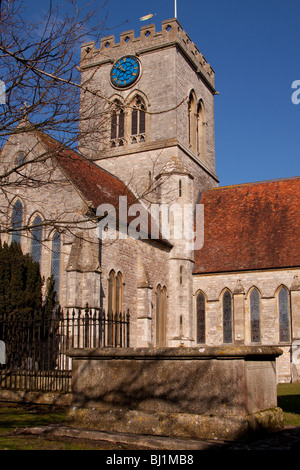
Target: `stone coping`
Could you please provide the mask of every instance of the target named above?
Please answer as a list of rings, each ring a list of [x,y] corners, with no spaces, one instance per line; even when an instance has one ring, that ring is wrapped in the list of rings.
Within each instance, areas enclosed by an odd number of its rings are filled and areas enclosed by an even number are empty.
[[[197,347],[187,348],[183,347],[171,348],[98,348],[100,349],[88,348],[70,349],[65,353],[70,357],[76,359],[111,359],[160,360],[164,359],[169,360],[187,360],[192,359],[196,360],[211,359],[223,359],[227,358],[236,359],[244,358],[246,360],[261,360],[278,357],[283,354],[282,349],[274,346],[243,346],[205,347]]]

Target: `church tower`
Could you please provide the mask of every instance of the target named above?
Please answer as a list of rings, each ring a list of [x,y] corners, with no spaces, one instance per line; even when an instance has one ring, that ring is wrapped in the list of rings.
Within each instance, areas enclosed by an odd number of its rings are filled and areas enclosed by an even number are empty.
[[[162,22],[161,31],[157,32],[154,24],[143,26],[140,30],[140,36],[136,38],[133,30],[122,33],[117,44],[113,35],[103,38],[98,50],[93,42],[83,45],[81,51],[82,87],[80,109],[81,114],[79,148],[81,152],[96,161],[98,165],[118,177],[148,206],[152,203],[165,204],[178,204],[180,210],[187,204],[194,210],[202,191],[218,185],[215,169],[214,115],[214,71],[175,18]],[[168,307],[166,335],[157,330],[155,346],[167,346],[192,345],[195,340],[195,327],[193,301],[193,281],[194,251],[185,241],[171,234],[168,238],[172,244],[169,260],[169,277],[167,289]],[[172,229],[178,221],[178,214],[169,212],[167,219]],[[190,227],[194,227],[193,215],[190,221]],[[156,326],[161,320],[156,318]]]
[[[199,194],[202,190],[217,186],[218,181],[215,172],[214,115],[214,71],[182,28],[176,19],[162,21],[161,31],[156,32],[154,24],[143,26],[140,30],[140,36],[136,38],[133,30],[120,34],[120,42],[116,43],[113,35],[102,39],[98,50],[93,42],[83,45],[81,51],[82,92],[80,109],[81,115],[79,150],[95,160],[105,169],[116,175],[127,184],[140,196],[147,192],[164,166],[174,157],[178,158],[193,176],[193,198],[196,203]]]

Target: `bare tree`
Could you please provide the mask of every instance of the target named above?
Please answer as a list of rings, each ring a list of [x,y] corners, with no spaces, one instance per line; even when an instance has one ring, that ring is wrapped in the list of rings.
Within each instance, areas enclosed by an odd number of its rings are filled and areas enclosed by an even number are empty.
[[[25,114],[29,119],[30,123],[26,129],[23,125],[22,132],[30,131],[32,128],[47,131],[63,142],[74,148],[76,145],[78,133],[80,81],[80,46],[84,41],[93,39],[97,42],[102,35],[106,20],[100,21],[101,11],[106,2],[99,7],[92,9],[96,2],[92,1],[85,6],[80,7],[80,1],[68,0],[62,4],[49,0],[49,9],[39,22],[31,22],[22,0],[2,0],[0,4],[1,11],[0,24],[0,76],[6,87],[6,104],[1,108],[0,129],[0,146],[2,147],[7,137],[16,131],[16,127]]]
[[[110,117],[110,103],[108,98],[102,95],[100,90],[93,87],[93,75],[84,83],[80,73],[80,45],[90,41],[98,42],[103,33],[107,33],[105,8],[106,0],[101,4],[93,0],[87,4],[81,0],[67,0],[63,3],[55,0],[49,0],[49,8],[38,22],[31,20],[25,6],[26,2],[19,0],[0,0],[0,79],[5,85],[5,104],[0,105],[0,142],[1,154],[0,181],[0,223],[2,232],[10,233],[16,229],[11,223],[11,203],[17,193],[27,200],[28,205],[44,215],[42,225],[68,231],[74,234],[95,226],[96,218],[88,218],[92,224],[87,223],[86,214],[89,210],[88,203],[78,213],[71,204],[67,207],[58,204],[49,212],[49,203],[38,196],[44,190],[55,198],[57,191],[64,187],[64,175],[57,171],[57,162],[53,162],[53,157],[61,154],[65,158],[71,158],[67,149],[77,149],[79,140],[94,143],[104,140]],[[152,180],[140,195],[135,193],[137,198],[150,202],[154,198],[150,195],[161,184],[162,180],[156,182]],[[18,229],[28,235],[33,223],[27,218]],[[81,93],[88,95],[83,109],[79,109]],[[51,145],[46,145],[41,135],[46,134],[52,136]],[[22,147],[22,153],[14,157],[15,150]],[[35,134],[33,140],[27,137],[31,134]],[[26,139],[26,145],[19,144]]]
[[[67,0],[63,3],[53,0],[49,0],[49,6],[45,14],[39,13],[40,21],[32,21],[22,0],[0,0],[0,78],[5,87],[5,103],[0,104],[0,137],[1,159],[0,182],[0,214],[6,217],[6,222],[1,219],[1,231],[8,232],[13,229],[8,222],[7,211],[8,204],[17,192],[22,191],[23,197],[34,198],[36,193],[33,189],[41,191],[43,187],[52,187],[53,191],[62,184],[62,177],[57,177],[56,167],[52,158],[67,147],[76,150],[78,141],[79,119],[85,119],[83,113],[79,113],[80,93],[83,86],[80,75],[80,45],[84,42],[92,40],[97,42],[103,33],[106,23],[105,10],[106,0],[99,7],[99,2],[92,1],[87,4],[79,0]],[[44,224],[55,225],[64,222],[64,226],[74,226],[74,216],[69,221],[65,209],[58,217],[57,213],[44,220]],[[51,148],[40,145],[39,132],[51,134],[57,140],[52,140]],[[22,142],[31,132],[36,138],[31,140],[27,138],[21,154],[14,159],[10,158],[15,150],[9,147],[18,148],[18,142]],[[104,119],[99,108],[98,122]],[[23,228],[27,230],[31,226],[27,224]]]

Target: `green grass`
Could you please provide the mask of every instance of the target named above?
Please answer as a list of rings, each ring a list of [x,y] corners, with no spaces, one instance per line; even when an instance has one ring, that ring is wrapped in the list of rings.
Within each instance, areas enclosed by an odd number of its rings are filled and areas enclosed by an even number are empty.
[[[64,423],[66,419],[66,411],[56,409],[46,406],[35,406],[11,404],[0,402],[0,451],[3,450],[123,450],[138,449],[138,447],[111,443],[102,441],[91,441],[78,439],[31,435],[23,435],[15,433],[16,428],[23,428],[45,426],[58,423]]]
[[[288,383],[286,384],[279,384],[277,393],[278,395],[278,406],[283,409],[284,415],[284,421],[285,425],[300,426],[300,383]]]
[[[18,434],[14,431],[19,428],[38,427],[58,423],[64,423],[66,419],[66,411],[63,409],[56,409],[49,406],[40,406],[12,404],[0,402],[0,450],[137,450],[138,446],[123,445],[116,443],[89,441],[67,438],[59,438],[31,435],[24,435]],[[278,406],[282,408],[284,413],[284,421],[285,425],[300,426],[300,384],[278,384]]]

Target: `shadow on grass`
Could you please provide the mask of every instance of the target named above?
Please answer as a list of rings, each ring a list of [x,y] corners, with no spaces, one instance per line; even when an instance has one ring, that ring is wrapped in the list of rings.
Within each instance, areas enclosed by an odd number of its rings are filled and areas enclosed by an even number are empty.
[[[39,407],[22,405],[12,406],[1,404],[0,409],[0,431],[8,430],[20,427],[35,427],[64,422],[66,417],[65,410],[54,410],[50,407]]]
[[[283,396],[278,396],[278,406],[285,412],[295,413],[300,415],[300,395],[285,395]]]

